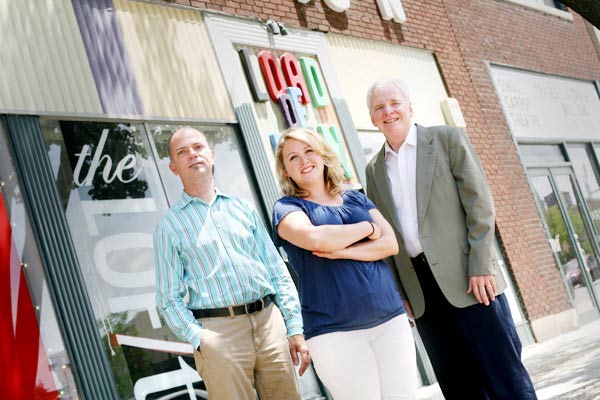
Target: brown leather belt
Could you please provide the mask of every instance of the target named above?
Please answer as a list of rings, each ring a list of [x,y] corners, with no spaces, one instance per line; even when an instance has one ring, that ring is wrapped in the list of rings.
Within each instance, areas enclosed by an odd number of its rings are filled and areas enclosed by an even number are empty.
[[[191,311],[196,319],[202,318],[229,317],[233,317],[237,315],[249,314],[263,310],[273,302],[273,295],[268,295],[252,303],[220,308],[206,309],[192,309]]]

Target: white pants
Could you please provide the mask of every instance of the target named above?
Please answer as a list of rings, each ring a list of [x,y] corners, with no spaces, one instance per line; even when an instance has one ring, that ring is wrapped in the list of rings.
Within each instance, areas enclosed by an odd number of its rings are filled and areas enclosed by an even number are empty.
[[[307,342],[317,374],[335,400],[398,400],[403,399],[418,400],[418,377],[414,339],[405,313],[383,324],[367,329],[328,333],[311,338]]]

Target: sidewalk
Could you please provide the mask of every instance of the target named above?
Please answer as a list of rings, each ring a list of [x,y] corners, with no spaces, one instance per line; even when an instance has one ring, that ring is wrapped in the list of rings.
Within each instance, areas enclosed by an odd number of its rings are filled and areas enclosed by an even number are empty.
[[[544,342],[531,345],[524,349],[522,357],[534,383],[539,400],[600,400],[600,320],[584,325],[577,329]],[[443,400],[444,398],[437,384],[423,387],[419,390],[420,400]]]

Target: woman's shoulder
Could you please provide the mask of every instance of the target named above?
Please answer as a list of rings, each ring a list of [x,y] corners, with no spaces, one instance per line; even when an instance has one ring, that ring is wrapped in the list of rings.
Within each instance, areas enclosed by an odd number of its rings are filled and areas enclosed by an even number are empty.
[[[292,196],[283,196],[275,202],[273,207],[273,211],[278,214],[286,214],[294,210],[306,210],[306,205],[305,201],[301,198],[296,197]]]
[[[302,198],[291,196],[284,196],[277,200],[275,204],[292,205],[297,205],[304,204],[305,202]]]
[[[363,193],[357,190],[348,190],[343,193],[343,196],[345,202],[346,200],[353,201],[357,201],[361,202],[364,200],[365,196]]]

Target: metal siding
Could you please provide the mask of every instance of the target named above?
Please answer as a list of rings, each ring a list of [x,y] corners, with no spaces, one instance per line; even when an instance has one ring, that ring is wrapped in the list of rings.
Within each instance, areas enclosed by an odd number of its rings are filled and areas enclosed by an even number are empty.
[[[138,94],[134,75],[131,70],[130,61],[124,47],[120,29],[116,20],[115,11],[111,0],[73,0],[72,2],[96,85],[104,112],[108,114],[129,115],[139,115],[143,114],[142,104]]]
[[[81,113],[101,113],[101,107],[73,10],[70,0],[56,0],[52,2],[12,0],[0,2],[0,71],[0,111],[14,113],[35,113],[58,112]]]
[[[338,118],[342,129],[345,134],[345,140],[360,182],[363,188],[366,188],[366,175],[365,171],[366,165],[365,154],[358,137],[356,131],[348,105],[344,99],[340,99],[332,98],[333,102],[338,113]]]
[[[244,140],[248,149],[248,153],[253,166],[259,188],[259,192],[265,205],[269,211],[280,195],[273,171],[266,154],[260,131],[257,125],[252,104],[246,103],[236,107],[236,113],[241,128],[244,133]]]
[[[189,11],[177,8],[123,0],[114,0],[115,9],[123,34],[125,45],[131,57],[133,70],[137,80],[140,95],[143,101],[146,115],[156,117],[212,119],[235,120],[235,115],[226,88],[202,19],[202,14],[197,11]]]
[[[352,116],[358,130],[375,130],[371,122],[366,102],[366,94],[369,87],[374,81],[383,78],[401,78],[410,88],[414,114],[413,121],[425,125],[436,125],[445,124],[440,102],[448,96],[434,58],[430,52],[379,42],[334,34],[328,34],[327,39],[331,53],[331,59],[335,68]]]

